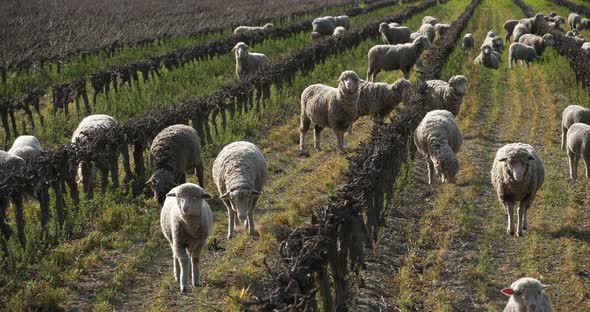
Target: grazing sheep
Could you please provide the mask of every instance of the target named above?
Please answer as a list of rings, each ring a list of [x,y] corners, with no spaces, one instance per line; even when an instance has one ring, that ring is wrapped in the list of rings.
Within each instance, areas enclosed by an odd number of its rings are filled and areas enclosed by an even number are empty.
[[[537,32],[536,25],[539,21],[540,22],[545,19],[544,15],[541,13],[537,13],[534,17],[528,18],[526,18],[519,20],[519,24],[523,24],[528,29],[529,33],[535,33]]]
[[[568,25],[569,25],[571,29],[577,29],[579,24],[581,23],[581,18],[579,14],[575,13],[570,13],[570,14],[568,17]]]
[[[569,159],[570,177],[572,180],[576,180],[578,176],[577,173],[577,169],[580,158],[584,160],[586,171],[586,176],[590,178],[590,125],[582,123],[575,123],[568,128],[567,139],[567,154]]]
[[[367,81],[375,81],[378,73],[382,70],[400,70],[404,73],[404,78],[409,79],[409,75],[410,71],[424,50],[430,49],[432,45],[428,39],[424,36],[420,36],[411,43],[392,45],[377,45],[371,48],[368,53],[368,66]]]
[[[474,64],[478,64],[483,65],[486,67],[494,69],[498,69],[501,60],[500,55],[499,53],[495,51],[492,47],[488,45],[485,45],[481,47],[480,51],[481,51],[474,61]]]
[[[491,181],[499,199],[505,207],[508,218],[507,234],[513,235],[515,232],[513,219],[515,202],[520,202],[518,210],[518,227],[517,236],[522,237],[527,227],[527,212],[533,202],[537,192],[544,182],[544,166],[543,162],[531,145],[520,143],[512,143],[504,146],[499,149],[496,154],[491,172]]]
[[[350,20],[349,16],[345,15],[340,15],[342,16],[336,16],[334,17],[335,25],[336,27],[340,26],[345,28],[346,30],[350,29]]]
[[[12,236],[13,232],[12,230],[6,221],[7,217],[6,215],[11,199],[13,203],[15,221],[17,228],[17,234],[19,242],[24,246],[26,243],[26,238],[24,230],[25,222],[22,198],[22,194],[14,194],[9,197],[5,195],[0,196],[0,231],[6,241]],[[0,171],[3,177],[17,176],[21,176],[26,165],[25,160],[18,156],[12,155],[4,151],[0,151]]]
[[[336,150],[343,150],[344,144],[343,137],[344,133],[352,124],[357,118],[358,110],[359,88],[359,77],[352,71],[344,71],[338,79],[338,87],[336,88],[320,84],[315,84],[308,87],[302,92],[301,99],[300,132],[300,150],[305,151],[305,136],[310,126],[312,120],[314,123],[314,146],[317,150],[321,150],[320,143],[320,134],[324,127],[333,129],[337,139]]]
[[[398,23],[393,22],[388,24],[390,25],[388,26],[393,27],[397,27],[402,26]]]
[[[440,80],[430,80],[426,81],[427,86],[424,101],[429,109],[438,109],[450,111],[455,117],[459,113],[463,98],[466,95],[468,86],[466,78],[461,75],[457,75],[450,78],[448,82]]]
[[[215,160],[213,166],[213,179],[216,185],[220,195],[228,211],[228,239],[234,236],[235,225],[239,220],[245,223],[251,235],[256,235],[254,223],[253,214],[256,204],[262,192],[267,176],[267,164],[261,151],[252,143],[243,141],[240,141],[229,144],[224,147]]]
[[[561,127],[562,131],[561,140],[561,149],[564,150],[566,149],[566,141],[568,130],[574,123],[582,123],[590,125],[590,109],[577,105],[570,105],[565,108],[562,114],[562,118]]]
[[[577,29],[573,29],[569,31],[565,34],[566,37],[570,37],[574,38],[579,37],[581,36],[578,30]]]
[[[502,52],[504,48],[504,44],[502,38],[498,36],[494,33],[491,30],[486,37],[482,44],[482,46],[487,45],[491,46],[496,52],[500,53]]]
[[[590,19],[586,18],[582,18],[579,26],[580,30],[590,30]]]
[[[112,151],[107,153],[104,157],[100,157],[91,163],[84,161],[80,162],[78,173],[78,182],[83,183],[88,199],[93,197],[95,167],[101,172],[102,178],[102,191],[104,192],[108,183],[108,176],[110,171],[112,180],[114,186],[118,188],[118,159],[119,151]],[[72,135],[71,142],[75,143],[101,135],[103,133],[112,129],[118,125],[117,121],[111,116],[100,114],[96,114],[85,117],[80,123]]]
[[[434,26],[435,30],[436,36],[440,41],[440,39],[450,28],[450,26],[449,24],[445,24],[439,23]]]
[[[419,37],[420,36],[421,36],[419,32],[414,32],[412,33],[411,33],[410,37],[410,41],[412,41]]]
[[[431,42],[433,42],[435,38],[436,34],[436,31],[434,27],[430,24],[425,24],[421,25],[418,31],[421,35],[426,37]]]
[[[505,22],[503,26],[507,33],[505,37],[505,41],[510,43],[510,39],[513,33],[514,29],[519,22],[518,20],[509,20]]]
[[[563,30],[560,26],[565,23],[565,20],[561,17],[557,17],[552,20],[548,22],[548,26],[563,32]]]
[[[399,79],[394,84],[376,83],[365,81],[361,81],[359,85],[359,90],[358,111],[357,118],[362,116],[371,115],[375,122],[381,122],[403,99],[407,98],[408,93],[411,88],[412,84],[409,80],[403,79]]]
[[[514,42],[518,42],[518,41],[522,35],[523,36],[525,34],[530,34],[531,32],[524,24],[520,23],[516,25],[513,32],[513,38]]]
[[[36,137],[31,135],[23,135],[16,138],[11,148],[8,152],[12,155],[20,157],[24,159],[28,163],[41,154],[43,150],[40,143]]]
[[[464,36],[462,46],[463,50],[470,50],[474,49],[475,44],[475,40],[473,34],[469,33]]]
[[[535,61],[538,57],[535,48],[526,45],[518,42],[513,42],[509,48],[509,69],[512,65],[516,65],[516,61],[519,60],[525,61],[528,67],[529,63]]]
[[[261,67],[269,62],[269,60],[264,54],[258,53],[253,53],[249,52],[249,46],[242,42],[240,42],[231,50],[235,52],[236,68],[236,74],[239,79],[245,79],[248,75],[252,74],[261,68]]]
[[[440,22],[435,18],[431,16],[424,16],[422,20],[422,24],[429,24],[433,26],[434,26]]]
[[[416,129],[414,136],[414,141],[418,151],[423,155],[427,162],[428,168],[429,184],[434,184],[436,175],[440,177],[443,183],[455,183],[455,177],[459,170],[459,163],[456,156],[462,144],[462,135],[453,115],[451,112],[444,110],[433,110],[426,114]]]
[[[399,26],[393,27],[386,23],[381,23],[379,29],[381,35],[382,41],[386,44],[400,44],[410,42],[411,30],[407,27],[403,26]]]
[[[204,188],[204,173],[203,162],[201,152],[201,140],[196,130],[190,126],[179,124],[164,128],[154,139],[150,148],[149,158],[151,167],[154,171],[147,183],[151,186],[155,197],[160,204],[164,202],[166,194],[173,188],[178,185],[186,182],[186,171],[194,169],[200,185]]]
[[[541,284],[541,282],[533,278],[524,277],[516,281],[509,287],[502,289],[501,292],[505,295],[510,297],[508,302],[503,311],[504,312],[522,312],[526,311],[543,312],[553,312],[551,304],[544,290],[548,286]]]
[[[581,49],[587,52],[590,52],[590,42],[586,42],[582,45]]]
[[[323,36],[328,36],[333,34],[336,27],[336,22],[335,18],[331,17],[320,17],[312,20],[312,26],[313,30],[311,35],[314,40],[319,38]]]
[[[264,31],[262,30],[270,31],[274,29],[274,25],[272,23],[268,23],[263,26],[238,26],[238,27],[234,29],[234,34],[239,34],[251,32],[256,31]]]
[[[192,265],[192,287],[199,287],[199,265],[201,252],[211,231],[213,224],[213,215],[209,205],[206,200],[211,198],[211,195],[204,191],[200,186],[190,183],[185,183],[170,190],[167,194],[161,210],[160,221],[163,234],[170,244],[173,254],[173,264],[175,281],[180,283],[181,292],[186,292],[188,288],[189,269]]]
[[[337,26],[339,27],[336,27],[334,31],[333,36],[339,36],[345,34],[347,30],[345,30],[347,29],[341,26]]]
[[[518,42],[534,48],[538,56],[541,56],[544,52],[546,47],[554,45],[554,37],[550,34],[544,34],[543,37],[538,36],[531,34],[526,34],[521,36]]]

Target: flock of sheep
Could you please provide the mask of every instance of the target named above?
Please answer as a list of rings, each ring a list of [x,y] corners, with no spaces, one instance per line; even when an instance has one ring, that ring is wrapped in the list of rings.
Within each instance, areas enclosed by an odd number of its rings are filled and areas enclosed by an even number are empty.
[[[319,84],[308,86],[301,94],[300,139],[300,151],[305,152],[305,137],[312,121],[314,125],[314,147],[320,151],[320,133],[325,127],[333,130],[337,139],[336,150],[344,149],[344,134],[360,116],[370,115],[375,122],[381,122],[401,102],[405,102],[412,84],[408,79],[410,71],[424,50],[429,49],[432,42],[444,34],[451,26],[439,23],[435,17],[425,16],[417,33],[396,23],[380,25],[379,29],[384,45],[376,45],[369,50],[367,80],[361,80],[354,71],[343,71],[336,87]],[[173,253],[174,275],[183,292],[187,290],[189,271],[192,266],[192,286],[199,285],[199,257],[213,226],[212,212],[206,200],[213,196],[205,191],[204,168],[199,135],[193,127],[180,124],[163,129],[151,142],[149,158],[153,173],[148,181],[156,199],[162,206],[160,221],[163,233],[170,244]],[[456,155],[460,150],[463,138],[455,117],[467,92],[467,78],[458,74],[447,81],[437,80],[426,81],[424,104],[431,110],[424,117],[415,131],[414,140],[418,151],[426,160],[430,185],[439,179],[442,183],[454,182],[459,171],[459,163]],[[256,234],[253,213],[267,178],[267,164],[261,151],[253,143],[238,141],[225,146],[214,161],[211,175],[228,213],[227,238],[234,237],[236,223],[241,221],[251,234]],[[527,226],[527,212],[544,180],[544,163],[531,145],[513,142],[504,146],[497,151],[491,170],[491,182],[508,215],[507,232],[511,235],[523,236]],[[590,176],[590,110],[579,106],[570,106],[563,112],[561,148],[568,151],[571,179],[577,179],[577,165],[581,157],[585,161],[587,175]],[[505,22],[507,42],[512,36],[515,41],[509,48],[510,64],[517,60],[532,61],[553,43],[550,34],[540,37],[532,35],[535,19],[546,18],[541,13],[532,18]],[[501,292],[511,297],[504,311],[520,311],[526,307],[531,311],[553,311],[543,290],[545,286],[535,279],[523,278]],[[0,168],[4,170],[22,167],[43,151],[40,142],[33,136],[18,137],[8,152],[0,151]],[[118,151],[113,151],[110,156],[91,163],[79,163],[78,180],[92,189],[96,168],[101,172],[103,191],[107,184],[110,172],[113,184],[118,185]],[[262,54],[249,52],[249,47],[241,41],[234,48],[237,78],[242,79],[270,61]],[[72,136],[73,143],[116,127],[117,121],[109,115],[91,115],[82,120]],[[490,30],[474,63],[498,69],[503,39]],[[315,18],[311,37],[315,39],[344,32],[350,27],[350,19],[346,16]],[[375,81],[380,70],[401,70],[405,78],[390,84]],[[588,19],[580,19],[572,14],[568,20],[573,29],[590,26]],[[261,27],[241,26],[235,29],[235,33],[273,29],[272,23]],[[463,49],[474,49],[474,36],[468,33],[463,40]],[[194,170],[200,184],[186,183],[186,170]],[[547,19],[557,28],[563,23],[564,19],[552,13]],[[515,201],[519,203],[516,230],[513,222]]]

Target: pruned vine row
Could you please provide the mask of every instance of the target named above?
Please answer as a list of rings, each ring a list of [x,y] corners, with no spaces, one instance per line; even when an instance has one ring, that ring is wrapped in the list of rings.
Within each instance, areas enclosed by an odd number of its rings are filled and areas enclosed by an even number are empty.
[[[590,7],[589,7],[582,5],[577,4],[567,0],[549,0],[552,2],[559,5],[567,7],[567,8],[576,13],[584,15],[588,17],[590,17]]]

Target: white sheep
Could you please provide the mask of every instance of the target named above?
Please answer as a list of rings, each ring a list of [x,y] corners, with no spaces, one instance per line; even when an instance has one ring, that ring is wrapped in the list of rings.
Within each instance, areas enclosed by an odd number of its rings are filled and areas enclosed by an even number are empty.
[[[375,122],[381,122],[402,100],[407,98],[409,90],[411,89],[412,84],[409,80],[403,79],[399,79],[394,84],[379,83],[375,83],[362,80],[359,85],[358,113],[357,118],[362,116],[371,115]]]
[[[403,26],[392,26],[386,23],[381,23],[379,28],[379,32],[381,35],[382,41],[386,44],[397,44],[406,43],[410,41],[411,30],[407,27]]]
[[[249,52],[249,46],[242,42],[240,42],[231,50],[235,52],[236,68],[236,74],[239,79],[243,79],[252,74],[261,68],[261,67],[269,62],[269,59],[263,54],[259,53],[255,53]]]
[[[234,34],[239,34],[257,31],[270,31],[274,29],[274,25],[272,23],[268,23],[262,26],[238,26],[238,27],[234,29]]]
[[[21,135],[15,139],[12,146],[8,152],[12,155],[21,157],[27,162],[29,162],[41,154],[43,150],[40,143],[36,137],[31,135]]]
[[[480,54],[475,58],[474,63],[475,64],[483,65],[489,68],[498,69],[501,61],[500,54],[494,50],[491,46],[487,45],[483,45],[480,50]]]
[[[347,30],[350,29],[350,20],[349,16],[345,15],[340,15],[342,16],[335,16],[334,18],[335,26],[338,27],[343,27]]]
[[[541,13],[537,13],[536,15],[530,18],[526,18],[519,20],[519,24],[523,24],[528,29],[529,33],[533,33],[537,32],[536,26],[537,24],[545,19],[544,15]]]
[[[252,143],[243,141],[240,141],[229,144],[224,147],[215,160],[213,166],[213,180],[227,209],[228,215],[228,239],[234,237],[235,225],[239,220],[244,222],[251,235],[256,235],[253,215],[256,204],[263,191],[267,176],[267,164],[261,151]]]
[[[439,23],[434,26],[436,35],[439,41],[441,37],[449,30],[451,26],[449,24],[445,24]]]
[[[526,34],[530,34],[531,32],[527,26],[521,23],[519,23],[514,27],[513,34],[512,33],[514,42],[518,42],[519,38],[523,35]]]
[[[511,286],[500,290],[503,294],[510,297],[508,302],[503,311],[504,312],[523,312],[527,311],[542,312],[554,312],[548,297],[545,292],[546,285],[544,285],[539,281],[537,279],[525,277],[518,280],[511,284]]]
[[[569,161],[570,177],[572,180],[576,180],[578,176],[577,173],[578,164],[581,157],[584,161],[587,177],[590,177],[590,125],[582,123],[575,123],[568,128],[567,141],[567,153]]]
[[[435,38],[436,34],[436,31],[434,27],[430,24],[422,24],[418,30],[418,34],[419,33],[423,36],[427,37],[430,42],[433,42]]]
[[[333,36],[339,36],[345,34],[347,32],[346,28],[343,27],[343,26],[339,26],[334,29]]]
[[[570,13],[568,17],[568,25],[569,25],[571,29],[577,29],[582,20],[580,15],[576,13]]]
[[[434,17],[430,16],[424,16],[422,20],[422,24],[429,24],[433,26],[434,26],[440,22]]]
[[[538,57],[535,48],[526,45],[518,42],[513,42],[509,48],[509,69],[512,65],[516,65],[516,61],[519,60],[524,61],[528,66],[530,62],[535,61]]]
[[[461,75],[457,75],[450,78],[448,82],[440,80],[430,80],[426,81],[427,88],[425,92],[424,103],[431,109],[440,109],[450,111],[455,117],[459,113],[463,98],[466,95],[468,86],[466,78]]]
[[[586,18],[582,18],[579,26],[580,30],[590,30],[590,19]]]
[[[204,191],[200,186],[190,183],[185,183],[174,188],[167,193],[166,198],[161,209],[160,222],[163,234],[170,244],[173,254],[173,264],[175,280],[180,283],[181,292],[186,292],[188,288],[189,269],[192,265],[192,283],[193,287],[198,287],[200,275],[199,270],[200,255],[213,226],[213,215],[209,205],[206,200],[211,198],[211,195]]]
[[[300,132],[300,150],[305,151],[305,136],[310,126],[312,120],[314,123],[314,146],[317,150],[321,150],[320,143],[320,134],[324,127],[333,129],[337,139],[336,150],[343,150],[344,146],[344,142],[343,137],[344,133],[352,124],[356,120],[358,112],[359,86],[359,77],[352,71],[344,71],[338,79],[338,87],[336,88],[320,84],[315,84],[308,87],[302,92],[301,99]]]
[[[526,34],[520,37],[518,42],[534,48],[538,56],[541,56],[544,52],[547,46],[552,46],[554,43],[554,37],[548,33],[543,35],[543,37],[538,36],[531,34]]]
[[[151,186],[155,197],[161,205],[165,198],[168,191],[178,185],[186,182],[186,170],[194,170],[200,185],[204,188],[204,170],[203,161],[201,153],[201,140],[196,130],[192,127],[185,125],[179,124],[170,126],[162,130],[154,139],[151,145],[149,154],[150,164],[154,172],[147,183]]]
[[[496,52],[500,53],[502,52],[504,48],[504,44],[502,38],[498,36],[493,33],[492,36],[487,36],[483,42],[481,48],[480,46],[480,50],[484,45],[488,45],[492,47]]]
[[[368,64],[367,81],[375,81],[378,73],[382,70],[400,70],[404,73],[404,78],[409,79],[409,75],[410,71],[424,50],[432,48],[431,42],[425,36],[420,36],[411,43],[409,43],[394,45],[377,45],[371,48],[368,53]]]
[[[464,36],[462,46],[463,50],[470,50],[474,49],[475,45],[475,40],[473,34],[469,33]]]
[[[416,129],[414,136],[414,141],[418,151],[423,155],[427,162],[428,166],[428,172],[429,184],[433,184],[436,176],[440,176],[442,183],[453,183],[459,170],[459,163],[455,154],[459,152],[462,142],[462,135],[453,115],[451,112],[444,110],[433,110],[426,114]]]
[[[0,197],[0,232],[6,241],[12,236],[13,232],[9,225],[6,221],[7,217],[7,211],[12,199],[14,209],[13,210],[15,221],[17,228],[17,234],[19,242],[24,246],[26,243],[26,236],[24,231],[25,221],[22,200],[22,194],[12,194],[10,197],[3,194]],[[0,172],[2,175],[2,182],[6,183],[3,178],[16,177],[20,177],[24,171],[26,164],[25,160],[18,156],[16,156],[4,151],[0,151]]]
[[[311,36],[313,40],[318,39],[323,36],[328,36],[333,34],[336,27],[336,20],[332,17],[318,17],[312,21],[312,31]]]
[[[494,188],[500,201],[504,205],[508,220],[507,234],[513,235],[515,232],[513,219],[515,202],[520,202],[518,213],[517,236],[522,237],[528,226],[527,219],[527,214],[535,198],[537,192],[543,184],[544,180],[544,166],[543,162],[531,145],[520,143],[512,143],[504,146],[499,149],[496,154],[491,171],[491,181]]]
[[[519,22],[518,20],[509,20],[504,23],[503,27],[506,31],[505,41],[510,43],[510,39],[513,33],[514,29]]]
[[[565,108],[562,114],[561,131],[562,129],[561,142],[561,149],[564,150],[566,149],[566,141],[568,130],[573,124],[578,123],[582,123],[590,125],[590,109],[577,105],[570,105]]]

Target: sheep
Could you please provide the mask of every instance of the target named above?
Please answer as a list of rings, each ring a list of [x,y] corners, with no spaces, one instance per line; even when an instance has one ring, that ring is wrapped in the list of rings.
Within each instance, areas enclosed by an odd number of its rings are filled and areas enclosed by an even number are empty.
[[[336,27],[340,26],[345,28],[346,30],[350,29],[350,20],[349,16],[345,15],[340,15],[342,16],[336,16],[334,17],[335,25]]]
[[[23,135],[16,138],[11,148],[8,152],[12,155],[20,157],[24,159],[28,163],[41,154],[43,150],[40,143],[37,138],[31,135]]]
[[[558,16],[558,13],[554,11],[551,11],[549,15],[549,17],[554,17]]]
[[[204,170],[203,161],[201,153],[201,140],[196,130],[192,127],[186,125],[178,124],[167,127],[162,130],[154,139],[151,145],[149,154],[150,164],[154,171],[147,183],[152,189],[154,196],[160,204],[164,202],[166,194],[173,188],[178,185],[186,182],[186,171],[194,169],[200,185],[204,188]]]
[[[173,255],[173,264],[175,281],[180,283],[180,288],[181,292],[186,292],[188,288],[189,267],[192,265],[192,287],[198,287],[200,275],[199,270],[199,265],[201,252],[213,227],[213,215],[209,205],[206,200],[211,198],[211,195],[198,185],[190,183],[186,183],[173,188],[167,194],[161,210],[160,218],[160,222],[163,234],[170,244]],[[192,264],[189,266],[189,258]]]
[[[586,42],[582,45],[581,49],[587,52],[590,52],[590,42]]]
[[[336,27],[336,20],[332,17],[319,17],[312,21],[312,32],[311,36],[313,40],[318,39],[323,36],[328,36],[333,34]]]
[[[409,43],[394,45],[377,45],[371,48],[368,53],[368,64],[367,81],[371,81],[374,82],[378,73],[382,70],[402,70],[405,79],[409,79],[409,75],[410,71],[420,56],[423,51],[432,47],[430,40],[424,36],[420,36],[411,43]]]
[[[506,31],[507,33],[505,37],[505,41],[510,43],[510,39],[513,33],[514,29],[519,22],[518,20],[509,20],[504,23],[503,27]]]
[[[238,26],[238,27],[234,29],[234,34],[239,34],[252,32],[257,31],[270,31],[274,30],[274,26],[272,23],[268,23],[263,26]]]
[[[26,238],[24,230],[25,222],[22,198],[22,194],[13,194],[9,197],[5,195],[0,196],[0,231],[6,241],[12,236],[13,232],[9,225],[6,222],[6,215],[11,199],[13,203],[15,222],[17,226],[17,236],[20,243],[24,246],[26,243]],[[0,151],[0,173],[2,173],[3,178],[18,176],[22,176],[26,163],[24,159],[18,156],[16,156],[4,151]],[[3,179],[4,183],[8,182]]]
[[[448,82],[440,80],[430,80],[426,81],[427,89],[425,92],[425,96],[424,101],[430,109],[441,109],[449,111],[455,116],[459,113],[463,98],[466,95],[468,86],[467,83],[467,79],[461,75],[457,75],[450,78]]]
[[[320,84],[315,84],[308,87],[302,92],[301,99],[300,132],[300,150],[305,152],[305,136],[310,126],[312,120],[315,124],[314,129],[314,146],[317,150],[321,150],[320,143],[320,134],[324,127],[333,129],[337,140],[336,149],[342,151],[344,147],[343,137],[344,133],[352,124],[356,120],[358,112],[359,86],[359,78],[355,72],[351,71],[344,71],[338,79],[338,87],[336,88]]]
[[[504,48],[504,44],[502,38],[498,36],[492,31],[490,31],[486,37],[482,44],[482,46],[487,45],[491,46],[496,52],[500,53],[502,52]]]
[[[534,48],[538,56],[540,56],[544,53],[545,47],[554,45],[554,39],[552,35],[547,33],[541,37],[531,34],[526,34],[520,37],[518,42]]]
[[[541,13],[537,13],[534,17],[528,18],[526,18],[519,20],[519,24],[523,24],[528,29],[529,33],[533,33],[537,32],[537,23],[540,22],[545,19],[544,15]]]
[[[566,142],[568,159],[569,159],[570,178],[573,180],[577,180],[577,169],[580,158],[584,160],[586,171],[586,176],[590,178],[590,125],[583,123],[575,123],[569,127]]]
[[[566,32],[565,36],[567,37],[571,37],[573,38],[581,36],[578,30],[577,29],[573,29],[571,30],[567,32]]]
[[[542,284],[541,282],[533,278],[525,277],[516,281],[509,287],[502,289],[501,292],[505,295],[510,297],[508,302],[503,311],[504,312],[521,312],[525,311],[546,312],[554,312],[548,297],[544,291],[547,286]]]
[[[357,118],[362,116],[371,115],[375,122],[381,122],[402,100],[407,98],[408,93],[412,86],[412,84],[409,80],[403,79],[399,79],[394,84],[376,83],[360,80],[359,88],[358,111]]]
[[[119,151],[108,151],[104,157],[99,157],[91,163],[84,161],[80,162],[78,172],[78,183],[83,183],[88,199],[93,197],[94,179],[95,168],[101,172],[102,178],[102,191],[104,192],[108,183],[108,176],[110,171],[114,187],[118,187],[118,157]],[[79,124],[72,136],[71,143],[78,143],[84,140],[99,136],[106,131],[110,131],[118,125],[117,121],[113,117],[102,114],[96,114],[85,117]]]
[[[411,30],[407,27],[403,26],[399,26],[393,27],[386,23],[381,23],[379,29],[379,33],[381,34],[382,40],[385,44],[400,44],[410,42]]]
[[[418,31],[421,35],[427,37],[430,42],[433,42],[435,38],[436,32],[435,27],[430,24],[424,24],[422,25],[421,25]]]
[[[481,51],[474,61],[474,64],[478,64],[483,65],[486,67],[494,69],[498,69],[501,60],[500,55],[499,53],[495,51],[492,47],[488,45],[485,45],[481,47],[480,51]]]
[[[515,232],[513,219],[515,202],[520,202],[518,210],[518,215],[517,236],[522,237],[527,227],[527,212],[534,200],[537,192],[543,184],[544,180],[544,166],[543,162],[531,145],[520,143],[512,143],[501,147],[497,152],[493,164],[491,172],[491,182],[495,190],[500,201],[505,206],[505,211],[508,216],[508,222],[507,233],[513,235]]]
[[[579,24],[581,23],[581,18],[579,14],[575,13],[570,13],[568,17],[568,25],[569,25],[571,29],[577,29]]]
[[[590,30],[590,19],[586,18],[582,18],[580,24],[580,30]]]
[[[236,141],[224,147],[215,160],[213,166],[213,179],[216,185],[221,198],[226,206],[228,214],[228,239],[234,237],[235,225],[239,220],[245,223],[251,235],[256,235],[253,214],[256,204],[263,191],[267,176],[267,163],[261,151],[252,143],[243,141]]]
[[[509,48],[509,69],[512,65],[516,65],[516,61],[519,60],[525,61],[528,67],[530,62],[535,61],[538,57],[535,48],[526,45],[518,42],[513,42]]]
[[[475,40],[473,34],[469,33],[464,36],[462,46],[463,50],[470,50],[474,49],[475,44]]]
[[[434,26],[440,22],[434,17],[430,16],[424,16],[422,20],[422,24],[429,24],[433,26]]]
[[[561,142],[561,149],[564,150],[566,149],[566,140],[569,128],[575,123],[582,123],[590,125],[590,109],[577,105],[570,105],[565,108],[562,114],[561,131],[562,129]]]
[[[518,42],[518,41],[522,35],[526,34],[530,34],[531,32],[524,24],[520,23],[515,26],[512,36],[513,36],[513,42]]]
[[[410,34],[410,41],[413,41],[421,35],[419,32],[414,32]]]
[[[414,136],[414,141],[418,151],[423,155],[427,162],[429,184],[434,184],[436,175],[440,177],[443,183],[454,183],[456,175],[459,170],[459,163],[456,156],[460,149],[463,140],[461,132],[452,113],[445,110],[433,110],[426,114],[416,129]]]
[[[231,51],[235,51],[236,69],[236,74],[239,79],[244,79],[258,70],[264,65],[268,63],[269,59],[263,54],[259,53],[253,53],[249,52],[249,47],[243,42],[238,42]]]
[[[347,30],[345,30],[347,29],[341,26],[339,26],[334,29],[333,37],[334,36],[339,36],[345,34]]]
[[[450,26],[449,24],[445,24],[439,23],[434,26],[435,30],[436,36],[440,41],[440,39],[450,28]]]

